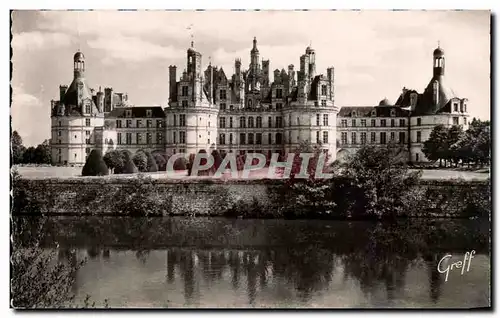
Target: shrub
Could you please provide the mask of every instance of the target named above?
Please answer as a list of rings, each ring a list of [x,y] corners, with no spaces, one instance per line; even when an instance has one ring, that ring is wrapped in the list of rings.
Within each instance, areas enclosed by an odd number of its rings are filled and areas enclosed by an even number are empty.
[[[132,160],[132,156],[129,150],[124,150],[122,151],[123,159],[123,167],[120,168],[117,173],[116,168],[115,169],[115,173],[128,174],[135,173],[139,171]]]
[[[223,158],[218,150],[213,150],[211,154],[213,156],[214,160],[214,165],[213,165],[211,170],[214,172],[217,171],[221,164],[223,160]]]
[[[123,152],[116,150],[112,150],[108,152],[104,155],[103,159],[107,166],[111,171],[112,172],[117,173],[116,171],[122,170],[124,165],[124,157]]]
[[[166,167],[168,160],[164,154],[157,152],[152,154],[158,168],[158,171],[166,171]]]
[[[108,168],[101,155],[101,151],[97,149],[93,149],[89,155],[85,164],[82,170],[82,176],[102,176],[108,174]]]
[[[173,163],[173,167],[174,171],[186,170],[187,168],[187,163],[188,165],[187,159],[182,157],[182,158],[175,159],[177,160]]]
[[[156,172],[158,171],[158,167],[156,163],[155,159],[151,153],[146,151],[145,153],[147,160],[147,171],[150,172]]]
[[[133,162],[140,172],[147,172],[148,170],[148,159],[146,153],[142,150],[138,150],[133,157]]]

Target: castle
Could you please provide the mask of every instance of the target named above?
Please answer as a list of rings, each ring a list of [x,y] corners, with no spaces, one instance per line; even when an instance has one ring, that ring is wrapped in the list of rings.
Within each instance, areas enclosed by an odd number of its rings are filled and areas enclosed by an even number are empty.
[[[216,148],[222,153],[235,152],[241,154],[257,152],[269,155],[273,153],[285,154],[293,151],[304,141],[320,145],[324,152],[329,152],[331,160],[353,152],[364,144],[386,144],[392,142],[403,143],[410,161],[427,161],[422,152],[422,145],[436,124],[461,125],[468,129],[467,99],[458,98],[445,84],[445,63],[444,52],[439,46],[433,53],[433,77],[423,93],[404,88],[394,105],[384,98],[377,106],[363,107],[339,107],[335,105],[334,67],[327,68],[326,75],[316,73],[315,50],[309,46],[301,57],[298,71],[291,63],[286,70],[274,70],[273,82],[270,78],[270,60],[261,60],[256,38],[254,38],[250,56],[250,64],[247,70],[242,69],[241,60],[235,59],[234,72],[228,79],[223,69],[210,64],[202,71],[202,55],[195,50],[193,41],[187,52],[187,66],[177,79],[177,66],[169,66],[169,105],[165,109],[159,106],[141,107],[130,105],[127,94],[114,92],[110,87],[94,92],[85,81],[85,59],[82,52],[74,54],[74,78],[69,86],[60,86],[59,101],[51,101],[51,148],[53,165],[83,165],[91,149],[98,148],[104,153],[113,149],[128,149],[133,153],[140,149],[170,154],[181,153],[197,153],[201,148],[209,152]]]

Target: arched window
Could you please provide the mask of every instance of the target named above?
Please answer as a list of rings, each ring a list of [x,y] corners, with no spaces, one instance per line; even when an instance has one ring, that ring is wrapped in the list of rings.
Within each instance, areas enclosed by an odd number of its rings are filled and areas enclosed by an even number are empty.
[[[376,111],[374,110],[371,111],[371,116],[374,117],[376,116]]]
[[[248,120],[248,126],[249,128],[253,128],[254,126],[254,119],[253,117],[249,117]]]
[[[246,128],[246,124],[245,117],[241,116],[243,117],[240,117],[240,128]]]
[[[250,99],[248,99],[248,107],[252,107],[252,100]]]
[[[356,117],[356,111],[352,111],[351,115],[352,117]]]

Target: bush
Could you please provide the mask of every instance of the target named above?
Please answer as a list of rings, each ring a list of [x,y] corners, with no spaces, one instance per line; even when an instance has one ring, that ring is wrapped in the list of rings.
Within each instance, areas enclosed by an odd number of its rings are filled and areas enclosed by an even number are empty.
[[[150,172],[156,172],[158,171],[158,167],[156,163],[155,159],[151,153],[147,151],[146,150],[145,154],[147,158],[147,171]]]
[[[173,163],[173,167],[174,171],[186,170],[187,169],[187,165],[188,163],[187,159],[182,157],[182,158],[175,159],[177,160]]]
[[[103,159],[107,166],[111,171],[112,172],[117,173],[116,171],[122,170],[124,165],[124,157],[123,152],[116,150],[112,150],[108,152],[104,155]]]
[[[153,157],[155,161],[158,168],[158,171],[166,171],[166,167],[168,160],[162,153],[156,152],[158,153],[153,153]]]
[[[102,176],[108,174],[108,168],[101,155],[101,151],[97,149],[93,149],[89,155],[85,164],[82,170],[82,176]]]
[[[135,154],[133,158],[133,162],[140,172],[148,172],[148,159],[146,153],[142,150],[138,150]]]
[[[123,159],[123,167],[120,167],[117,172],[117,168],[115,168],[115,173],[124,174],[128,174],[137,173],[138,169],[137,168],[132,160],[132,156],[129,150],[124,150],[120,153],[122,153]]]

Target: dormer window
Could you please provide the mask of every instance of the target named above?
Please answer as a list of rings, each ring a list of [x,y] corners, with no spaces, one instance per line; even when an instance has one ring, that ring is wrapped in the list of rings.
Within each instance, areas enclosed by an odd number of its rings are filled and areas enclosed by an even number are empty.
[[[391,117],[395,117],[396,113],[394,109],[391,109],[390,114]]]
[[[127,118],[132,117],[132,111],[130,110],[126,110],[126,117],[129,117]]]
[[[352,111],[351,114],[352,117],[356,117],[356,111]]]
[[[146,116],[148,117],[152,117],[152,110],[148,109],[147,111],[146,109]]]
[[[371,116],[374,117],[376,117],[376,111],[374,110],[371,111]]]

